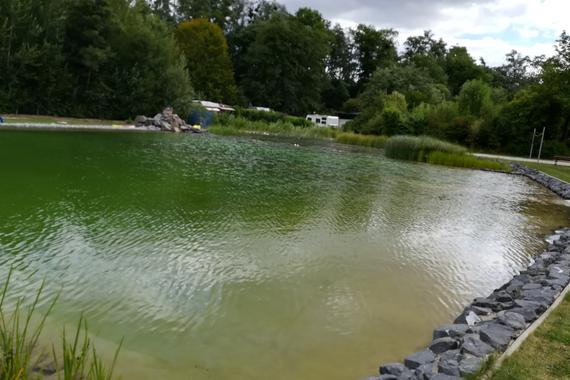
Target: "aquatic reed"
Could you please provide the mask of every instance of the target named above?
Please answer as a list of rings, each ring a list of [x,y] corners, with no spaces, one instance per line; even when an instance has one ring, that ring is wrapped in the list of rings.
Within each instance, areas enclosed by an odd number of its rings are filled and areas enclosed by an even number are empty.
[[[35,294],[30,306],[25,307],[26,301],[24,297],[17,298],[13,307],[8,306],[8,293],[14,269],[10,268],[0,296],[0,379],[13,380],[19,380],[40,379],[44,371],[38,363],[44,356],[39,341],[47,319],[52,312],[58,300],[58,295],[49,302],[46,311],[39,311],[38,307],[42,302],[42,296],[46,282],[42,282]],[[81,316],[73,340],[69,342],[63,329],[61,353],[52,345],[52,355],[49,366],[54,367],[58,379],[69,380],[111,380],[118,355],[122,345],[122,341],[117,349],[111,366],[107,368],[96,351],[89,336],[85,319]],[[61,356],[62,366],[57,362]]]
[[[427,136],[395,136],[388,139],[385,146],[385,153],[387,157],[391,158],[415,161],[420,161],[425,162],[430,153],[435,152],[443,152],[455,154],[465,154],[468,150],[461,146],[443,141]]]

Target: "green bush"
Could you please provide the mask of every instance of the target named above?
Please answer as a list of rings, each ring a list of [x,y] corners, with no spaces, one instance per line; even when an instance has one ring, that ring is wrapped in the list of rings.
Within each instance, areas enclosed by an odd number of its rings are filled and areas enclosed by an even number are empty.
[[[425,161],[430,153],[437,151],[458,154],[463,154],[467,152],[466,148],[458,145],[442,141],[431,137],[425,136],[413,137],[415,136],[395,136],[388,139],[385,147],[386,151],[385,153],[387,157],[414,161]]]
[[[255,109],[237,108],[235,116],[251,121],[261,121],[269,123],[286,122],[290,123],[298,127],[312,127],[313,123],[305,118],[287,115],[283,113],[272,111],[269,112],[256,110]]]

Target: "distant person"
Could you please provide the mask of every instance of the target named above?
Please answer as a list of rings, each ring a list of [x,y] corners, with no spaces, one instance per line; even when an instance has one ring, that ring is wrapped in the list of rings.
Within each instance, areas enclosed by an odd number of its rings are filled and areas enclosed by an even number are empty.
[[[0,124],[4,123],[4,120],[2,116],[0,114]]]

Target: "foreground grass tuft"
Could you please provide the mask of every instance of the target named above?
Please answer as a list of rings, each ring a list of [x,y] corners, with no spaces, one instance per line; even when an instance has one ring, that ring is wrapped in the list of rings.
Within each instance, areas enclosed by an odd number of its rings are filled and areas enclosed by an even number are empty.
[[[39,345],[39,340],[48,317],[55,307],[58,297],[54,297],[45,312],[40,313],[37,308],[41,301],[44,288],[43,282],[36,293],[30,305],[25,308],[26,300],[22,297],[17,299],[12,310],[7,311],[7,304],[9,285],[13,272],[11,268],[4,284],[0,298],[0,379],[13,380],[22,380],[41,379],[43,371],[39,362],[45,362],[45,354]],[[58,379],[69,380],[113,380],[113,372],[122,343],[118,347],[111,366],[107,368],[96,351],[88,335],[87,325],[85,319],[81,317],[72,341],[68,340],[65,330],[63,330],[61,351],[52,346],[52,357],[48,359],[55,369]],[[61,357],[62,363],[58,363]]]
[[[534,333],[527,339],[516,353],[505,361],[502,365],[492,376],[491,380],[558,380],[570,378],[570,295],[568,295],[561,304]]]

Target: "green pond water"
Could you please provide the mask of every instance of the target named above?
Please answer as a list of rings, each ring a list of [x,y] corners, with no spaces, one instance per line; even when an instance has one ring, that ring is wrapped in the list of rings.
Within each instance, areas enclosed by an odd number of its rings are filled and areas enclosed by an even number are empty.
[[[449,322],[471,298],[486,295],[528,264],[532,254],[542,248],[545,233],[569,223],[570,209],[551,193],[524,178],[387,160],[378,152],[328,143],[287,140],[269,141],[159,134],[0,132],[0,274],[4,279],[11,264],[17,267],[11,293],[29,296],[45,277],[48,297],[61,291],[60,301],[49,323],[54,328],[74,324],[83,311],[101,348],[109,355],[123,336],[125,341],[117,366],[124,379],[361,379],[376,372],[378,363],[397,360],[426,344],[435,326]]]

